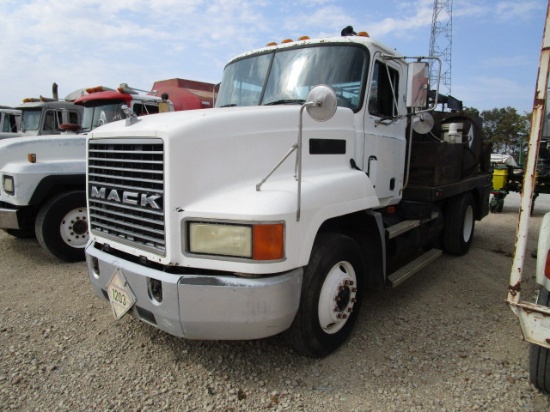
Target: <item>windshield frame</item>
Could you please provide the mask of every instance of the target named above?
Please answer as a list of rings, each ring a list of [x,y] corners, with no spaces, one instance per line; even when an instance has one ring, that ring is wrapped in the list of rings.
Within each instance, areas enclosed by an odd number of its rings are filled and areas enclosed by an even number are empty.
[[[84,111],[82,117],[81,132],[86,133],[104,124],[110,123],[117,120],[125,119],[127,117],[121,107],[126,104],[126,100],[122,99],[106,99],[104,100],[97,100],[88,102],[84,106]]]
[[[226,65],[219,94],[216,100],[216,107],[273,105],[278,104],[303,104],[310,89],[319,84],[327,84],[334,89],[338,97],[338,106],[350,108],[354,112],[360,111],[364,104],[367,83],[371,58],[369,48],[362,44],[354,43],[331,42],[322,44],[318,43],[264,50],[235,59]],[[332,65],[321,64],[314,67],[315,61],[322,57],[324,52],[328,58],[331,53],[336,56],[341,55],[348,58],[354,65],[354,69],[347,71],[333,69],[343,67],[341,61],[326,58],[321,62],[334,61]],[[296,77],[294,91],[289,95],[274,98],[273,93],[282,91],[281,84],[291,85],[288,79]],[[319,81],[304,82],[303,77],[318,78]],[[244,75],[239,78],[237,69],[244,67]],[[309,53],[295,53],[297,50],[311,49]],[[351,82],[336,81],[339,77],[343,80],[347,75]],[[287,60],[296,67],[290,67],[282,64]],[[352,49],[360,49],[360,54],[348,52]],[[251,95],[242,98],[243,91]],[[353,101],[345,100],[344,97],[353,97]],[[335,80],[331,85],[330,77]],[[250,66],[244,66],[248,61]],[[353,93],[349,92],[353,86]],[[282,79],[288,80],[283,83]],[[236,92],[239,96],[235,97]]]
[[[21,131],[25,132],[29,131],[36,132],[40,131],[42,118],[43,108],[30,108],[22,110],[21,117]],[[29,121],[32,120],[32,122]]]

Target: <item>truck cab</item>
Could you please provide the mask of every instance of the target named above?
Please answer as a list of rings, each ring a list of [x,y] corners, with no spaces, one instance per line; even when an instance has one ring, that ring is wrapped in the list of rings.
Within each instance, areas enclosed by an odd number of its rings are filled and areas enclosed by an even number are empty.
[[[83,111],[82,107],[75,105],[73,101],[30,98],[22,100],[24,102],[15,108],[21,111],[21,122],[20,133],[25,136],[54,135],[61,135],[65,130],[61,124],[71,124],[80,125]]]
[[[125,111],[125,107],[129,109],[135,116],[140,116],[162,112],[170,111],[174,111],[174,106],[172,102],[165,98],[144,94],[140,94],[137,90],[130,88],[126,85],[122,85],[116,90],[100,86],[86,89],[86,92],[80,97],[75,100],[75,105],[80,105],[84,107],[84,113],[80,132],[87,133],[98,127],[111,122],[127,118],[127,111]]]

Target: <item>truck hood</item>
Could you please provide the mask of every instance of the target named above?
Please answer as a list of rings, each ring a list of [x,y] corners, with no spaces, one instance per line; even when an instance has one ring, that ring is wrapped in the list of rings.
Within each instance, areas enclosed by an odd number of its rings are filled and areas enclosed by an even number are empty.
[[[90,139],[101,139],[115,137],[140,138],[160,138],[164,141],[165,187],[172,190],[169,200],[173,208],[189,210],[190,206],[204,198],[218,196],[245,187],[254,192],[256,187],[276,166],[298,140],[298,129],[300,105],[285,105],[284,106],[238,107],[198,110],[150,115],[139,119],[135,124],[128,126],[122,121],[105,125],[89,133]],[[354,152],[353,112],[346,108],[339,108],[333,118],[325,122],[315,122],[304,110],[303,119],[303,179],[324,173],[334,173],[334,169],[350,170],[350,160]],[[273,174],[261,189],[296,193],[295,169],[296,157],[294,152]],[[332,153],[330,147],[325,154],[310,154],[310,142],[316,140],[329,139],[343,141],[344,153]],[[181,187],[176,196],[173,187]]]
[[[60,135],[24,136],[0,140],[0,173],[5,166],[9,163],[28,163],[28,154],[32,153],[36,155],[36,162],[39,163],[70,159],[76,160],[81,159],[84,165],[85,157],[85,145],[86,137],[83,135]]]

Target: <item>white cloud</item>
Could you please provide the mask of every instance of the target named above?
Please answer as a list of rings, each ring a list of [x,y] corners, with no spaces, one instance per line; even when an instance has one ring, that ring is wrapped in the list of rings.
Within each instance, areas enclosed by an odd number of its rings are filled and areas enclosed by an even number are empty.
[[[51,94],[51,82],[59,83],[61,96],[79,88],[101,84],[112,87],[123,81],[142,89],[149,88],[156,79],[179,77],[215,82],[220,80],[224,64],[236,55],[274,41],[306,35],[313,37],[339,36],[341,29],[351,24],[358,31],[364,31],[406,54],[416,55],[428,53],[433,5],[433,0],[389,0],[384,2],[321,0],[281,0],[277,2],[265,0],[77,0],[0,0],[0,60],[1,104],[15,105],[24,97]],[[487,82],[474,81],[454,70],[462,66],[462,70],[482,74],[506,67],[534,74],[539,61],[531,57],[540,52],[540,28],[535,26],[541,23],[546,1],[534,0],[517,2],[509,0],[492,1],[462,0],[454,4],[453,17],[463,31],[476,27],[499,28],[501,33],[509,33],[517,43],[508,42],[500,49],[503,41],[491,35],[491,30],[483,31],[483,44],[491,44],[491,58],[474,43],[460,49],[460,32],[455,37],[456,55],[465,55],[469,65],[453,63],[453,95],[461,88],[473,98],[482,100],[472,86],[481,87]],[[487,100],[506,92],[507,88],[501,84],[486,92]],[[500,72],[515,81],[531,83],[531,79],[521,80],[526,75]],[[524,90],[515,94],[532,96]],[[507,30],[513,24],[515,29]]]
[[[482,18],[486,19],[488,22],[492,20],[506,21],[515,24],[524,22],[540,12],[544,12],[546,6],[543,1],[537,0],[533,0],[513,1],[509,0],[492,2],[481,2],[477,0],[464,0],[456,3],[453,12],[453,17],[465,17],[469,16],[477,19]]]

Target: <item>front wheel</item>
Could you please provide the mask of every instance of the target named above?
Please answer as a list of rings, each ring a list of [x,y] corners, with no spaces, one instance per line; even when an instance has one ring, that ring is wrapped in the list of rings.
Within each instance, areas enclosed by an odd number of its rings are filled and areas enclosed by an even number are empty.
[[[460,256],[466,254],[469,249],[473,239],[475,221],[474,204],[474,200],[472,194],[468,192],[461,195],[456,196],[450,199],[445,216],[445,227],[443,237],[444,251],[447,253]]]
[[[546,393],[550,393],[550,350],[535,344],[530,344],[529,363],[529,374],[530,382],[537,388]],[[547,307],[550,307],[550,292],[543,287],[540,291],[539,295],[537,299],[537,304]]]
[[[84,249],[88,240],[88,227],[86,203],[86,197],[85,192],[79,191],[74,191],[61,194],[49,200],[40,210],[37,216],[35,227],[36,236],[41,246],[57,257],[67,262],[81,261],[85,259]]]
[[[341,346],[350,334],[355,323],[362,303],[364,279],[364,270],[359,247],[355,241],[346,236],[333,233],[327,233],[320,236],[315,245],[309,263],[304,273],[300,305],[296,316],[291,326],[285,333],[286,340],[293,349],[299,354],[311,357],[322,357],[331,353]]]

